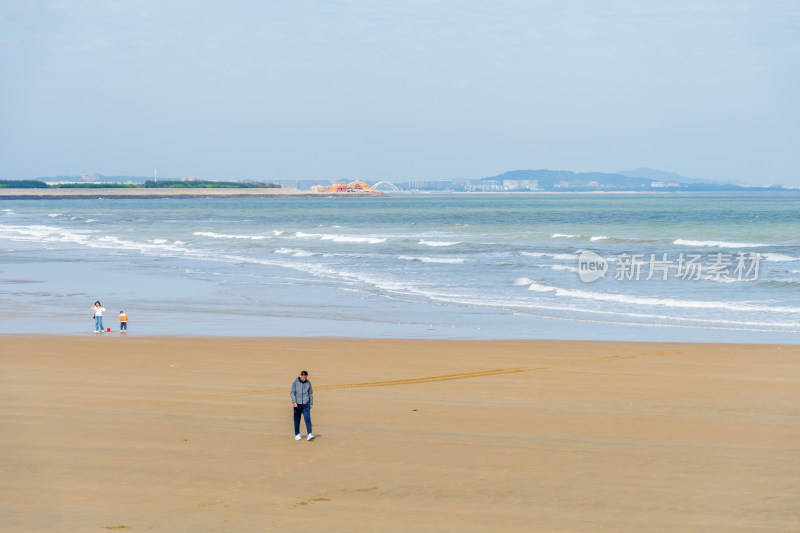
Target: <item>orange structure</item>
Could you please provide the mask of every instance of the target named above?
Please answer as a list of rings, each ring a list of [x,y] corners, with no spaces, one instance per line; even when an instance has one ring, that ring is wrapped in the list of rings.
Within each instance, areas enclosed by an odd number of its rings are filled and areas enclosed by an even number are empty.
[[[348,191],[352,192],[369,191],[371,190],[371,186],[363,182],[356,180],[347,185]]]
[[[327,187],[326,192],[347,192],[347,185],[343,182],[335,182],[335,183]]]
[[[372,188],[366,183],[356,180],[348,184],[344,182],[336,182],[326,188],[325,192],[330,193],[336,192],[337,193],[360,192],[365,192],[372,191]]]

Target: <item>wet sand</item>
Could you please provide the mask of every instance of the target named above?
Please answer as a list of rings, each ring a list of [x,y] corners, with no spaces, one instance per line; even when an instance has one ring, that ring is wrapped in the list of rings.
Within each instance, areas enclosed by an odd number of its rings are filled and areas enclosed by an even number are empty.
[[[17,531],[392,531],[796,531],[800,522],[800,346],[617,343],[536,341],[479,342],[311,339],[143,338],[110,335],[96,337],[0,336],[0,491],[0,531]],[[314,442],[294,441],[288,388],[301,369],[308,369],[315,391]]]

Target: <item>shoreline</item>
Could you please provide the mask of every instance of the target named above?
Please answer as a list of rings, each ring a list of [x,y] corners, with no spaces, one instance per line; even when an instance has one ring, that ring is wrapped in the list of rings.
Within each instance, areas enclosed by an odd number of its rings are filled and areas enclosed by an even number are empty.
[[[123,337],[130,340],[137,339],[143,342],[163,340],[176,341],[202,341],[213,340],[221,342],[236,342],[240,341],[253,342],[317,342],[388,343],[432,343],[497,344],[535,344],[539,343],[556,344],[562,343],[567,344],[633,345],[654,346],[658,345],[700,347],[743,347],[755,349],[777,348],[796,348],[800,351],[800,344],[774,342],[770,343],[713,341],[658,341],[590,339],[530,338],[517,338],[459,339],[449,338],[367,337],[322,335],[316,336],[283,335],[265,336],[244,335],[178,334],[171,333],[163,334],[144,334],[133,330]],[[46,332],[36,333],[16,333],[0,332],[0,340],[33,341],[60,339],[69,339],[79,341],[107,337],[120,337],[119,332],[112,327],[111,331],[98,335],[87,333],[71,333],[67,334]]]
[[[382,191],[362,192],[334,193],[303,191],[292,189],[274,188],[270,189],[262,188],[189,188],[184,189],[130,188],[91,188],[89,189],[0,189],[0,200],[75,199],[142,199],[165,198],[249,198],[272,197],[312,198],[341,197],[381,197],[386,196]]]
[[[718,348],[729,347],[770,348],[800,348],[800,342],[768,342],[709,340],[637,340],[598,338],[540,338],[536,337],[522,338],[474,338],[390,336],[376,337],[361,337],[345,335],[340,336],[323,334],[317,336],[309,335],[281,334],[260,336],[243,334],[222,335],[218,334],[206,334],[144,333],[139,330],[131,330],[125,335],[120,335],[117,322],[109,322],[111,330],[99,333],[73,331],[64,333],[58,332],[24,333],[0,332],[0,342],[4,339],[33,340],[61,339],[84,340],[105,337],[122,337],[146,340],[197,341],[205,340],[227,342],[245,341],[252,342],[280,342],[299,339],[323,342],[352,342],[357,343],[388,342],[455,343],[501,344],[526,343],[557,343],[643,345],[683,345],[700,347],[707,346]],[[117,319],[112,315],[108,315],[112,318]]]
[[[796,497],[800,487],[800,346],[570,341],[461,341],[310,338],[69,337],[26,335],[1,335],[0,422],[4,473],[0,487],[9,496],[0,505],[0,523],[6,531],[99,530],[286,531],[300,523],[323,524],[326,531],[511,531],[609,531],[791,530],[800,518]],[[314,442],[294,441],[288,387],[301,369],[307,370],[315,391]]]

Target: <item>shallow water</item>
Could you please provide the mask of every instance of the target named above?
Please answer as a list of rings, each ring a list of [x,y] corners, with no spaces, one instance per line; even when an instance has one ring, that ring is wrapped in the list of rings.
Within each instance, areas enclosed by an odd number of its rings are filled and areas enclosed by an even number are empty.
[[[800,335],[800,194],[766,192],[713,194],[505,194],[401,195],[382,198],[161,199],[3,201],[0,205],[0,332],[78,334],[92,331],[90,306],[98,298],[108,310],[104,325],[114,328],[119,309],[129,313],[131,334],[473,338],[533,338],[761,342],[797,343]],[[608,270],[593,282],[585,260],[579,273],[579,257],[598,259]]]

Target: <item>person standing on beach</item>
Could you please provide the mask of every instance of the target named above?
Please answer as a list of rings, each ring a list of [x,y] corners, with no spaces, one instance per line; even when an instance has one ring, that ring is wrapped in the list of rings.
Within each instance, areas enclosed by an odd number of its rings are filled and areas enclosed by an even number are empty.
[[[104,331],[103,326],[102,315],[105,309],[98,300],[93,305],[92,310],[94,314],[95,326],[95,333],[102,332]]]
[[[119,317],[120,333],[121,335],[127,334],[127,328],[128,318],[127,314],[123,311],[120,311]]]
[[[293,404],[294,412],[294,424],[295,440],[301,440],[300,429],[300,422],[301,416],[304,418],[307,431],[307,440],[310,441],[315,438],[312,432],[312,426],[310,416],[310,411],[313,406],[313,390],[306,371],[304,369],[293,383],[290,390],[290,398]]]

